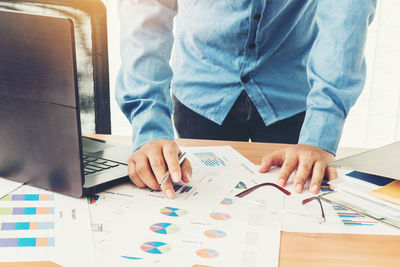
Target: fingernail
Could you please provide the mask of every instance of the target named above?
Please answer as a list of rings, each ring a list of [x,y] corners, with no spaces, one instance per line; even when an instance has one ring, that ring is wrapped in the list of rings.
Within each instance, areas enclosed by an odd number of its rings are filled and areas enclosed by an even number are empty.
[[[313,185],[311,191],[313,192],[311,193],[317,194],[318,192],[318,186],[317,185]]]
[[[174,183],[175,182],[176,183],[180,181],[180,178],[178,172],[175,172],[171,174],[171,177]]]
[[[190,181],[191,177],[191,174],[188,172],[186,172],[186,176],[189,181]]]
[[[166,192],[166,197],[169,199],[173,199],[174,197],[173,193],[172,193],[171,189],[167,189]]]
[[[278,181],[278,183],[282,188],[284,186],[285,182],[286,181],[282,178],[281,177]]]
[[[302,190],[302,185],[301,184],[297,184],[296,187],[296,192],[300,193]]]

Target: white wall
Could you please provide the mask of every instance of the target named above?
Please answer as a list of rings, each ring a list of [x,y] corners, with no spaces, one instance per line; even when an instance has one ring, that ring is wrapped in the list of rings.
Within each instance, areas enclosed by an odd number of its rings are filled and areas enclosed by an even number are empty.
[[[360,97],[350,113],[346,122],[340,146],[369,147],[374,147],[383,145],[400,139],[400,0],[382,0],[378,2],[377,14],[374,21],[370,28],[367,44],[366,52],[367,66],[367,80],[363,91]]]
[[[340,145],[350,147],[374,147],[386,144],[400,139],[400,0],[378,0],[377,14],[370,28],[366,48],[367,70],[367,80],[363,92],[350,113],[346,122]],[[131,135],[131,128],[128,121],[119,109],[114,99],[115,81],[120,62],[119,51],[119,24],[116,6],[117,0],[102,0],[106,3],[108,15],[109,48],[110,62],[111,115],[112,125],[112,133],[116,135]]]

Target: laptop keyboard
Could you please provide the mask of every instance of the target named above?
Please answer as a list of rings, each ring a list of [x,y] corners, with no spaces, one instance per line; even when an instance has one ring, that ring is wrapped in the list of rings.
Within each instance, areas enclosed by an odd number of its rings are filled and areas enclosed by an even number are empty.
[[[104,159],[94,157],[86,155],[83,155],[84,167],[84,175],[87,175],[99,172],[105,170],[109,169],[114,168],[120,165],[118,163]]]

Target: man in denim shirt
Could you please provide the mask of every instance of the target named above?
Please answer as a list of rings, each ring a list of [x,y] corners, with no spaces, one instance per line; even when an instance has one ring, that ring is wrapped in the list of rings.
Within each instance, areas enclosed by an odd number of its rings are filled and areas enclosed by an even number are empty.
[[[268,171],[273,164],[282,166],[278,183],[284,186],[292,172],[297,169],[294,185],[296,192],[302,192],[306,180],[311,176],[310,191],[317,193],[325,173],[331,179],[336,178],[336,172],[325,165],[334,158],[347,114],[361,92],[365,81],[366,66],[363,53],[368,26],[372,21],[376,6],[376,0],[235,0],[228,1],[204,0],[119,0],[119,14],[121,22],[121,51],[122,63],[117,82],[116,98],[122,110],[132,124],[134,152],[129,160],[129,175],[135,186],[159,189],[158,183],[168,167],[174,182],[189,181],[191,173],[190,163],[186,161],[179,167],[177,155],[181,152],[175,143],[171,115],[174,110],[175,127],[180,137],[289,143],[296,145],[265,156],[262,160],[261,172]],[[161,189],[169,199],[174,197],[173,188],[168,180]]]

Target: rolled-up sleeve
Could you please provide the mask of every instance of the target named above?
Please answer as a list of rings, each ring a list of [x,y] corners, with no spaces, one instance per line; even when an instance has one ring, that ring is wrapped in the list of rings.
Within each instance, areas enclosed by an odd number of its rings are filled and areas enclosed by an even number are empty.
[[[355,103],[361,92],[365,82],[366,70],[364,51],[368,27],[374,17],[376,6],[376,0],[319,0],[316,18],[319,32],[311,50],[307,67],[308,80],[311,89],[307,98],[307,108],[305,120],[300,134],[299,143],[313,145],[331,153],[335,155],[342,132],[344,123],[350,109]]]
[[[121,65],[117,80],[115,97],[121,109],[132,125],[132,138],[134,151],[150,141],[162,139],[174,140],[174,135],[171,115],[172,111],[172,101],[170,95],[170,82],[172,78],[172,71],[169,63],[173,42],[173,19],[177,12],[177,0],[119,0],[118,9],[121,27]]]

